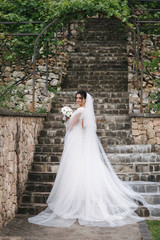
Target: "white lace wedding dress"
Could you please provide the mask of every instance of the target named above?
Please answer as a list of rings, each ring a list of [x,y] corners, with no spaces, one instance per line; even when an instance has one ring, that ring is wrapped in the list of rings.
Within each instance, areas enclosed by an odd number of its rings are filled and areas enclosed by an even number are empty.
[[[71,118],[67,123],[66,128],[66,132],[64,148],[58,172],[54,186],[47,201],[48,207],[42,212],[36,216],[29,218],[29,222],[31,223],[48,226],[59,227],[68,227],[78,220],[79,224],[89,226],[112,227],[138,222],[144,220],[135,213],[135,211],[138,207],[138,201],[139,201],[146,205],[145,201],[141,196],[141,195],[132,190],[128,184],[120,180],[115,173],[96,134],[96,126],[92,98],[88,93],[85,108],[81,107],[74,112]]]

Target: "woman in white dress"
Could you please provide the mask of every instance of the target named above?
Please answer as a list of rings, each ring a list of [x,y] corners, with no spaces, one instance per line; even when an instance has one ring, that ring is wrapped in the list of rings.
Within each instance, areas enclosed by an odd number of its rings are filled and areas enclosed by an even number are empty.
[[[147,204],[140,194],[133,191],[129,185],[118,178],[113,169],[96,134],[96,124],[93,106],[93,101],[91,95],[83,91],[79,91],[76,95],[76,101],[79,107],[72,115],[70,119],[66,123],[66,133],[64,143],[64,148],[60,164],[54,186],[47,200],[48,208],[36,216],[29,218],[29,222],[31,223],[48,226],[59,227],[68,227],[78,220],[79,224],[89,226],[112,227],[138,222],[144,220],[135,213],[138,207],[138,202],[140,202],[147,206]]]

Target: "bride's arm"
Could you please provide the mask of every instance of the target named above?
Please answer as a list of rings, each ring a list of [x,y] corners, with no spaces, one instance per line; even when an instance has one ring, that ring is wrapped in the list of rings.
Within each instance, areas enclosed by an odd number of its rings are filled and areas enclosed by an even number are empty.
[[[72,119],[71,117],[68,127],[68,129],[71,130],[73,126],[77,124],[80,119],[81,113],[79,113],[74,116],[73,117]]]

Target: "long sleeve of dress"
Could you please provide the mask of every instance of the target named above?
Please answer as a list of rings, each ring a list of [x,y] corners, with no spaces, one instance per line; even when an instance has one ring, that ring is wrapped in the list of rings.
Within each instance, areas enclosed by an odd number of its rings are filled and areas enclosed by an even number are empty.
[[[80,107],[82,108],[79,108],[75,111],[70,119],[66,124],[66,126],[67,130],[71,130],[75,125],[81,121],[82,126],[83,128],[84,115],[83,117],[84,108]]]

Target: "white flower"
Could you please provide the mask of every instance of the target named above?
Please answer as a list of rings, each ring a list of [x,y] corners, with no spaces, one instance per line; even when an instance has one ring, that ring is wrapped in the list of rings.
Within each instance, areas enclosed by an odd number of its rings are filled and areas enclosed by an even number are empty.
[[[71,116],[73,112],[73,110],[69,107],[66,106],[62,108],[61,107],[61,111],[63,115],[67,117],[71,117]]]

